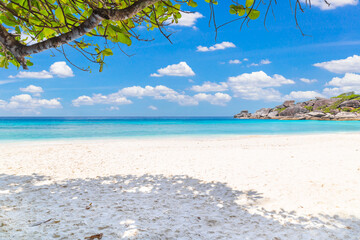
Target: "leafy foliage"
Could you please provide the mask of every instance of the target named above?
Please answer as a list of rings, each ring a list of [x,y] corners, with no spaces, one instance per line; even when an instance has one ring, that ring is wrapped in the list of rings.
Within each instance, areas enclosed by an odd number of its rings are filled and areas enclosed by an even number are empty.
[[[61,35],[67,34],[83,23],[98,9],[119,10],[127,8],[143,0],[96,0],[92,1],[82,0],[0,0],[0,24],[22,45],[26,45],[29,41],[36,43],[51,39]],[[149,30],[159,29],[166,37],[170,36],[164,33],[163,28],[171,23],[177,23],[182,15],[181,6],[185,4],[191,7],[197,7],[197,2],[193,0],[186,0],[182,1],[172,0],[157,0],[152,4],[141,9],[135,15],[123,20],[119,20],[105,19],[99,24],[85,35],[75,41],[63,43],[56,46],[58,51],[66,55],[63,44],[70,46],[83,54],[86,58],[92,62],[100,64],[100,70],[102,70],[105,58],[113,54],[109,43],[114,43],[119,46],[123,45],[131,46],[133,39],[143,40],[133,30],[138,26],[144,26]],[[242,16],[246,19],[251,20],[257,19],[260,15],[260,11],[256,10],[254,0],[242,0],[243,4],[236,3],[230,5],[230,13],[238,16]],[[0,67],[8,68],[10,63],[20,68],[18,60],[14,55],[5,45],[0,42]],[[101,37],[105,39],[105,46],[101,46],[90,39],[93,37]],[[212,0],[206,0],[204,1],[212,6],[218,4],[218,1]],[[33,65],[29,59],[25,62],[29,66]]]
[[[25,68],[32,65],[29,57],[33,54],[49,49],[54,49],[60,52],[69,60],[65,51],[64,45],[74,49],[82,54],[88,61],[100,64],[100,72],[103,68],[105,57],[113,55],[111,43],[118,46],[125,45],[130,46],[134,40],[147,40],[140,37],[134,29],[140,26],[146,27],[148,31],[158,29],[167,39],[170,35],[165,27],[173,23],[177,23],[182,16],[182,6],[198,7],[198,3],[193,0],[66,0],[0,0],[0,67],[8,68],[9,64]],[[218,26],[215,22],[215,15],[214,6],[219,4],[217,0],[203,0],[210,5],[210,18],[213,22],[215,30],[231,22],[242,20],[242,24],[260,18],[259,6],[265,7],[265,20],[269,10],[276,1],[252,0],[222,1],[222,4],[228,4],[230,14],[236,18]],[[28,46],[30,40],[35,46],[29,52],[23,49]],[[93,38],[104,38],[104,45],[100,45]],[[303,11],[300,0],[294,0],[296,4]]]
[[[335,97],[332,98],[336,98],[342,101],[352,100],[356,99],[357,101],[360,97],[360,95],[359,94],[355,94],[355,92],[351,91],[353,92],[349,92],[341,94]]]
[[[313,112],[313,106],[304,106],[304,108],[311,112],[312,110]]]
[[[340,109],[339,109],[339,105],[345,101],[352,100],[360,100],[360,96],[359,94],[355,94],[355,92],[346,92],[348,93],[344,93],[332,98],[334,98],[339,99],[336,102],[329,107],[329,110],[333,110],[337,109],[342,110]]]

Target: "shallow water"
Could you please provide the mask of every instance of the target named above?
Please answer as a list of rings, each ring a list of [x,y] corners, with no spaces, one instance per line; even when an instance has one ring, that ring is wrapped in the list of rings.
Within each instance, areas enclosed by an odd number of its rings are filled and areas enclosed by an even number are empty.
[[[360,121],[295,121],[273,120],[241,120],[228,117],[186,118],[97,118],[73,118],[66,117],[62,118],[0,118],[0,141],[27,140],[58,139],[79,138],[77,139],[99,138],[150,137],[173,136],[196,136],[219,135],[262,135],[285,134],[301,134],[324,133],[353,132],[360,132]]]

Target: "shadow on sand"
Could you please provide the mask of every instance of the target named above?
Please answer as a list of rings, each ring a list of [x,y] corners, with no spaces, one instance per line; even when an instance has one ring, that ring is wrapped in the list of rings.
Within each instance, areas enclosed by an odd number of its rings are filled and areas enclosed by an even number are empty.
[[[360,220],[356,218],[345,219],[335,216],[322,215],[305,217],[299,216],[294,212],[271,212],[261,209],[255,213],[251,210],[262,197],[261,193],[254,191],[243,192],[234,190],[222,183],[216,182],[209,183],[185,176],[164,177],[160,175],[124,176],[99,177],[94,179],[73,179],[56,182],[45,176],[34,175],[28,176],[19,176],[0,174],[0,239],[79,239],[99,233],[103,233],[103,240],[112,239],[269,239],[359,239],[360,233]]]

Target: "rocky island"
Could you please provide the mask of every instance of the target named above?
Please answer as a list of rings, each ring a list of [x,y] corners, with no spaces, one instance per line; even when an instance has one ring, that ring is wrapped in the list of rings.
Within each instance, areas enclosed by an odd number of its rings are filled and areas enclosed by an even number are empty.
[[[242,111],[234,116],[234,118],[243,119],[269,119],[292,120],[360,120],[360,95],[356,94],[353,91],[348,93],[345,93],[338,96],[327,99],[328,98],[318,98],[302,102],[296,102],[293,100],[289,100],[280,105],[273,108],[263,108],[258,110],[252,114],[245,110]]]

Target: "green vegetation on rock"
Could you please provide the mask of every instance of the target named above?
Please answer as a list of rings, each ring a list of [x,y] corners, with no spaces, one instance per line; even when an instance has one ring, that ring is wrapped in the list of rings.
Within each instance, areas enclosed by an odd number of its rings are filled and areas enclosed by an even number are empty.
[[[347,92],[349,93],[344,93],[332,98],[338,99],[335,103],[330,106],[329,107],[330,110],[334,110],[337,109],[341,111],[347,111],[349,110],[339,108],[339,105],[344,102],[350,100],[360,100],[360,95],[353,92]]]
[[[332,98],[338,98],[338,99],[343,101],[350,100],[360,100],[360,96],[359,94],[355,94],[355,92],[347,92],[349,93],[344,93]]]
[[[311,112],[312,110],[313,112],[313,106],[304,106],[304,108]]]
[[[279,108],[275,110],[279,112],[278,113],[284,112],[283,111],[287,108],[286,107],[282,108]]]

